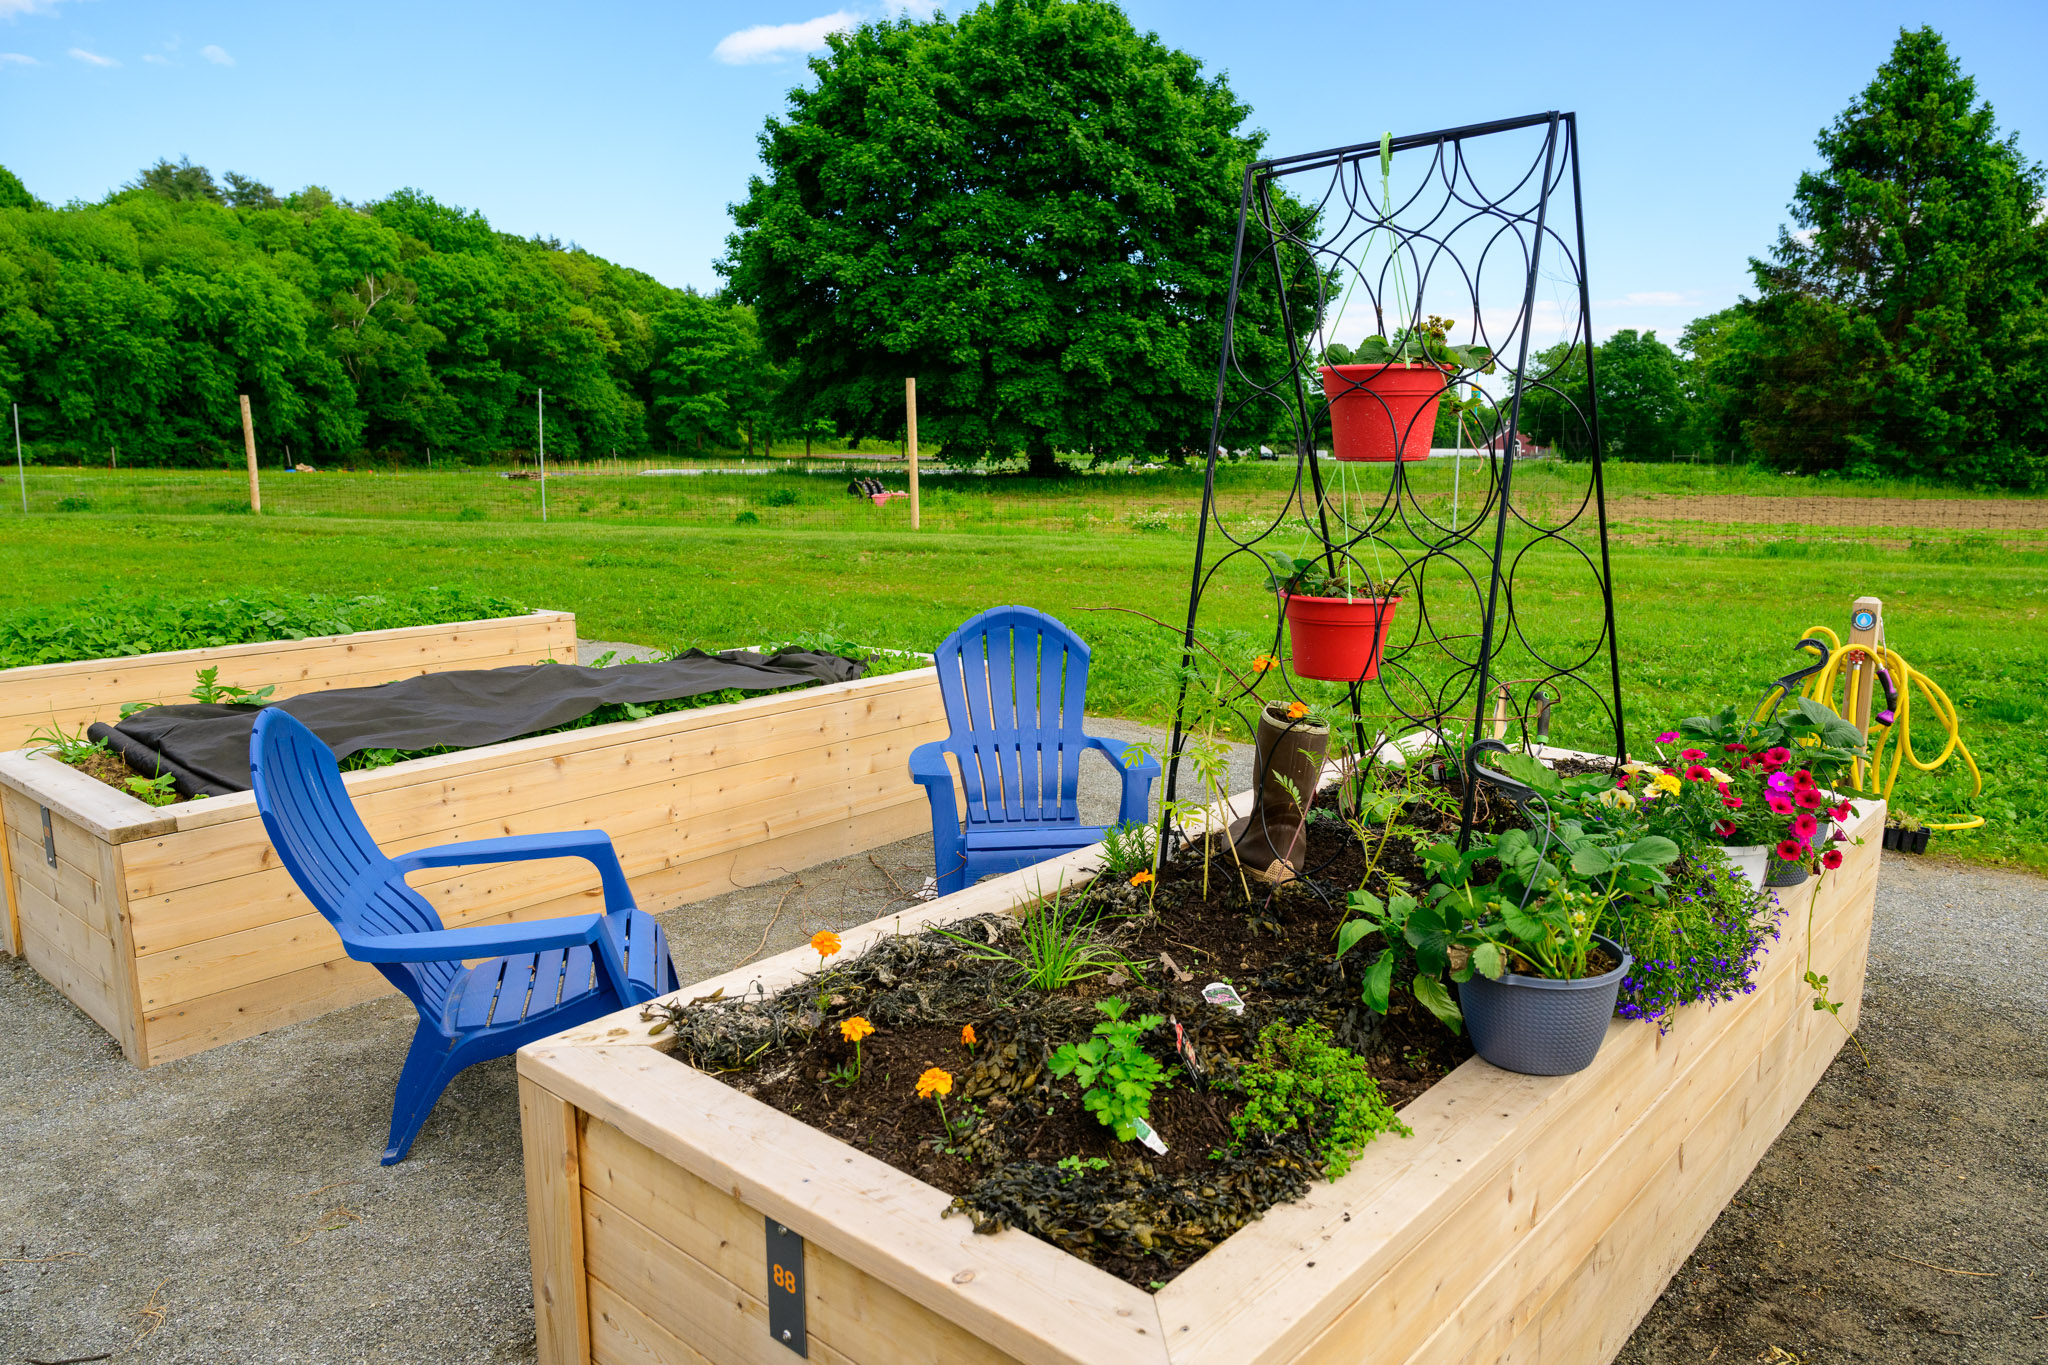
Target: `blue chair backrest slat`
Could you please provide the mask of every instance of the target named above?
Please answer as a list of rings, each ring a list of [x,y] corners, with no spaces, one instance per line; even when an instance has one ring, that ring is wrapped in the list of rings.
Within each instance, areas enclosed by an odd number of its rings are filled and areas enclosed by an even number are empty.
[[[289,713],[269,707],[258,718],[252,752],[252,775],[260,816],[281,860],[322,915],[345,937],[436,931],[444,927],[436,911],[398,875],[355,811],[331,750]],[[459,972],[460,964],[431,962],[415,964],[379,964],[379,970],[429,1016],[438,1015]],[[357,909],[344,905],[346,891],[381,865],[388,877]]]
[[[970,824],[1042,823],[1077,820],[1078,763],[1083,747],[1082,726],[1089,654],[1087,646],[1056,620],[1028,607],[997,607],[973,617],[941,645],[935,656],[951,733],[944,746],[960,765]]]

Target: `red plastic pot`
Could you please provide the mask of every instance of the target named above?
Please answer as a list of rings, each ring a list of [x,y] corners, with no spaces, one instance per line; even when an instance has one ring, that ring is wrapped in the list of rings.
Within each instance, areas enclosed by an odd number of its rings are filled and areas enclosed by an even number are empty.
[[[1322,366],[1324,395],[1329,399],[1333,454],[1339,461],[1374,462],[1412,461],[1426,459],[1433,440],[1439,402],[1445,390],[1447,370],[1428,362],[1411,363]]]
[[[1331,598],[1294,595],[1287,598],[1286,609],[1291,641],[1291,665],[1298,677],[1339,682],[1371,681],[1377,678],[1385,639],[1400,597],[1368,598]]]

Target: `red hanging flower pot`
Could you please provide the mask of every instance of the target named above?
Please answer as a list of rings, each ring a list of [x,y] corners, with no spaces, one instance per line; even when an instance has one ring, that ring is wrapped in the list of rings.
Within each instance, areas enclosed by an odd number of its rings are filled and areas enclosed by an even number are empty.
[[[1374,462],[1426,460],[1432,443],[1440,400],[1446,389],[1446,375],[1456,373],[1428,361],[1409,364],[1353,364],[1322,367],[1323,391],[1329,402],[1333,454],[1339,461]]]
[[[1291,643],[1291,666],[1298,677],[1339,682],[1371,681],[1377,678],[1387,633],[1401,597],[1353,598],[1290,595],[1285,603]]]

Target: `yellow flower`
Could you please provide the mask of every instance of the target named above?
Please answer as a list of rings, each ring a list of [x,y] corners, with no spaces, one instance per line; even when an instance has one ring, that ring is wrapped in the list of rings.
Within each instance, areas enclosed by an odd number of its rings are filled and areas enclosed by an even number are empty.
[[[1262,654],[1256,657],[1252,665],[1256,673],[1263,673],[1279,667],[1280,661],[1274,656]]]
[[[1286,715],[1290,719],[1299,719],[1306,715],[1309,709],[1305,703],[1296,701],[1289,705]]]
[[[919,1098],[927,1098],[937,1095],[942,1096],[951,1092],[952,1084],[952,1076],[946,1071],[935,1066],[926,1070],[920,1077],[916,1085],[916,1092]]]
[[[1151,883],[1155,880],[1154,874],[1149,870],[1141,870],[1132,877],[1129,884],[1134,887],[1138,887]]]
[[[857,1043],[862,1039],[873,1034],[876,1030],[864,1016],[856,1016],[843,1021],[839,1026],[844,1041]]]
[[[1795,744],[1801,747],[1818,747],[1822,741],[1818,735],[1804,735],[1795,738]]]
[[[810,942],[811,948],[823,958],[839,953],[842,946],[838,935],[831,930],[822,930],[814,934]]]
[[[1675,776],[1668,773],[1659,773],[1651,784],[1656,790],[1669,793],[1675,793],[1681,790],[1682,782]]]
[[[971,1049],[977,1043],[977,1037],[974,1028],[971,1024],[966,1024],[961,1031],[961,1042],[963,1046]]]
[[[1615,788],[1600,793],[1598,799],[1603,805],[1625,811],[1634,809],[1637,799],[1626,790]]]

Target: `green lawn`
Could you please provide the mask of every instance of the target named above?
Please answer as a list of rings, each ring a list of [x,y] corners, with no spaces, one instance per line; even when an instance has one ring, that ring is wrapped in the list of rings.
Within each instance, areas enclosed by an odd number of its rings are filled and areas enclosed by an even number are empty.
[[[105,588],[179,596],[250,588],[353,593],[427,584],[465,585],[576,612],[583,635],[656,644],[727,646],[816,629],[885,646],[929,648],[969,614],[996,603],[1023,602],[1062,617],[1095,646],[1092,709],[1154,719],[1170,711],[1177,635],[1132,616],[1089,608],[1129,608],[1175,624],[1184,617],[1192,542],[1182,534],[824,533],[757,526],[711,528],[230,516],[149,518],[77,513],[9,519],[0,559],[12,606],[57,602]],[[1986,771],[1985,831],[1936,839],[1945,852],[2048,869],[2048,759],[2038,741],[2048,710],[2040,680],[2048,674],[2048,556],[1974,544],[1941,556],[1860,548],[1854,557],[1732,542],[1705,556],[1683,546],[1621,545],[1612,557],[1630,738],[1638,744],[1677,717],[1756,697],[1767,679],[1796,665],[1788,646],[1812,624],[1844,630],[1849,601],[1866,592],[1885,598],[1892,643],[1962,705],[1967,739]],[[1517,606],[1539,646],[1590,643],[1587,613],[1599,604],[1581,573],[1558,557],[1527,566],[1516,579]],[[1232,653],[1248,658],[1273,642],[1272,604],[1249,571],[1229,577],[1207,601],[1202,625]],[[1902,778],[1895,804],[1928,817],[1963,806],[1965,785],[1954,772]],[[1598,715],[1568,699],[1558,718],[1558,738],[1597,744]],[[1918,741],[1930,755],[1941,743],[1930,729]]]

